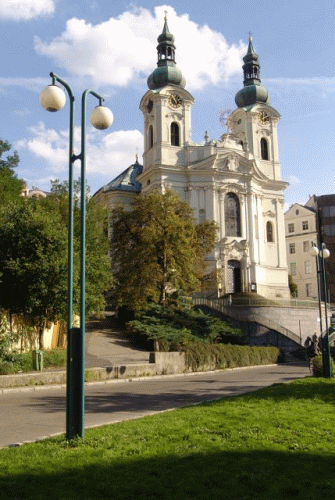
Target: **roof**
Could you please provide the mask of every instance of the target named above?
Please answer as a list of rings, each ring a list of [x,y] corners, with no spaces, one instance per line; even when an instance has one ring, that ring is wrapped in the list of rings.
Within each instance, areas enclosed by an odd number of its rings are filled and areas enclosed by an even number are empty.
[[[140,183],[136,179],[142,172],[143,166],[138,163],[137,158],[135,163],[131,165],[118,176],[102,188],[103,192],[114,191],[125,191],[137,193],[140,193],[142,188]]]

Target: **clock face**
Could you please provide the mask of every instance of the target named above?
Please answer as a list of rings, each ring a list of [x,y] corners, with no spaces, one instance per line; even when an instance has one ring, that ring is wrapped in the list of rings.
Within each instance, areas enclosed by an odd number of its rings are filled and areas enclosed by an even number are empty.
[[[169,105],[174,108],[178,108],[180,107],[182,103],[182,99],[176,94],[171,94],[169,97]]]
[[[260,123],[264,125],[265,124],[269,123],[269,116],[263,111],[257,114],[258,118],[258,119]]]

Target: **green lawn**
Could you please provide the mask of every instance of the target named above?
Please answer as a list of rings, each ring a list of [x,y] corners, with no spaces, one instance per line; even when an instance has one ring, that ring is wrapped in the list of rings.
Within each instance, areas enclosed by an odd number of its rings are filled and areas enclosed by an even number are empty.
[[[296,499],[311,500],[335,498],[335,441],[334,437],[335,411],[335,382],[331,380],[309,378],[286,384],[279,384],[250,394],[185,408],[144,418],[86,431],[86,442],[65,443],[64,436],[17,448],[0,450],[0,498],[13,499],[141,499],[186,499],[238,499],[277,500]]]

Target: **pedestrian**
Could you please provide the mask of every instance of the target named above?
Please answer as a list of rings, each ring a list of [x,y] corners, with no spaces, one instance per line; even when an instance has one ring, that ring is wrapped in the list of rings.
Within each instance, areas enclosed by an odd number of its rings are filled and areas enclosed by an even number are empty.
[[[313,362],[312,361],[320,352],[319,344],[319,340],[316,334],[317,333],[315,333],[312,338],[310,343],[307,347],[307,353],[309,364],[310,373],[312,370],[312,366]]]

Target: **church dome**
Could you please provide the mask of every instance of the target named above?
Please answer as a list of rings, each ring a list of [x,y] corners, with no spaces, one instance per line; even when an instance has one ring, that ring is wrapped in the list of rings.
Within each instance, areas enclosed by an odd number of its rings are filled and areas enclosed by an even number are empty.
[[[261,86],[259,57],[253,47],[251,33],[249,39],[249,44],[247,53],[243,59],[244,63],[243,67],[244,77],[244,87],[235,95],[235,102],[239,108],[259,103],[264,104],[269,104],[270,100],[268,91],[265,87]]]
[[[184,88],[186,84],[186,81],[180,69],[176,66],[161,66],[156,68],[153,72],[148,78],[147,82],[149,89],[153,90],[159,88],[172,84],[173,85],[177,85]]]
[[[268,104],[270,100],[268,90],[264,87],[260,85],[250,85],[246,86],[238,92],[235,97],[235,102],[238,107],[243,107],[257,103]]]
[[[175,57],[175,52],[176,48],[174,44],[174,36],[169,31],[167,23],[167,19],[165,16],[165,21],[162,33],[158,36],[158,44],[157,48],[158,58],[157,67],[148,78],[147,83],[150,90],[154,90],[169,85],[176,85],[184,88],[186,84],[186,81],[180,69],[176,66]]]

